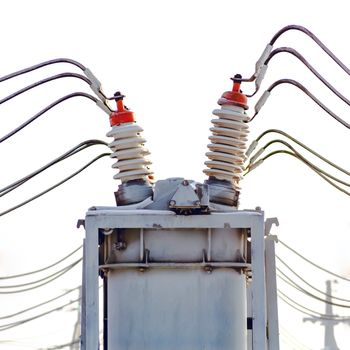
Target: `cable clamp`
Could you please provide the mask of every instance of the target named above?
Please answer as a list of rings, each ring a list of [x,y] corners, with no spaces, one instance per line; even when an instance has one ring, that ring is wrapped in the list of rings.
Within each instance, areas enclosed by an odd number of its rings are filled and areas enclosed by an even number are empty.
[[[266,102],[266,101],[270,95],[270,91],[266,90],[261,96],[259,100],[257,102],[254,108],[255,110],[255,114],[259,113],[259,112],[263,106]]]
[[[90,87],[95,94],[103,101],[107,100],[106,99],[106,96],[103,91],[102,89],[102,85],[100,81],[97,78],[91,71],[89,68],[85,68],[84,73],[91,82]]]
[[[264,64],[271,52],[274,45],[268,44],[265,48],[261,56],[258,60],[255,65],[255,76],[257,76],[258,75],[260,70]]]

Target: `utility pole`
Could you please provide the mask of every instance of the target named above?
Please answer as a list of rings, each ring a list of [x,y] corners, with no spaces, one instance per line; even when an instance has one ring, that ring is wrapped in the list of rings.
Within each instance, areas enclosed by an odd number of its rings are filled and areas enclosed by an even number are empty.
[[[82,288],[80,285],[79,292],[79,301],[77,311],[78,315],[77,316],[77,320],[75,324],[73,334],[72,341],[70,346],[70,350],[79,350],[80,346],[80,334],[81,314],[81,300],[82,292]]]
[[[319,321],[325,328],[324,347],[322,350],[340,350],[336,342],[334,334],[334,326],[341,322],[350,322],[345,320],[344,321],[328,319],[323,318],[319,317],[313,317],[309,318],[304,318],[303,321],[310,321],[314,323]],[[325,308],[325,315],[332,317],[338,315],[333,314],[333,305],[331,304],[332,300],[331,296],[332,292],[331,281],[327,279],[326,284],[326,300],[327,302]]]

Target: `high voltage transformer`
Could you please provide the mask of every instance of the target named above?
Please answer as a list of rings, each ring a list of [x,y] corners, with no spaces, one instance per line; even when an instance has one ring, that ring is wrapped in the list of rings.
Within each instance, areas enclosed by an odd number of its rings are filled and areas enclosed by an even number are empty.
[[[116,207],[95,206],[89,209],[84,220],[78,221],[85,226],[86,234],[83,247],[83,277],[81,303],[81,350],[97,350],[103,345],[103,350],[279,350],[279,341],[275,257],[275,236],[270,235],[271,226],[278,223],[276,218],[265,219],[263,211],[258,207],[254,210],[239,210],[240,183],[243,177],[273,155],[282,153],[293,156],[338,190],[347,195],[350,184],[316,166],[290,144],[297,145],[344,175],[350,176],[350,172],[335,164],[283,131],[275,129],[266,130],[247,147],[249,124],[259,112],[274,89],[281,84],[290,84],[298,88],[334,119],[350,130],[350,125],[326,106],[303,85],[293,79],[281,79],[273,83],[259,98],[252,117],[247,116],[248,99],[258,92],[272,58],[283,51],[296,57],[333,93],[350,107],[350,101],[331,85],[302,55],[292,48],[282,47],[273,50],[273,45],[282,34],[290,30],[298,30],[310,37],[325,53],[350,76],[350,71],[314,34],[304,27],[293,25],[283,28],[275,34],[256,63],[255,71],[251,77],[245,78],[238,74],[234,75],[232,89],[223,93],[213,114],[211,132],[204,172],[207,177],[203,183],[179,177],[155,181],[141,128],[136,122],[133,112],[124,105],[124,95],[117,91],[111,98],[105,95],[98,80],[90,70],[77,61],[66,59],[56,59],[44,62],[1,77],[2,82],[52,64],[63,63],[73,64],[85,74],[61,73],[41,80],[25,87],[1,99],[0,105],[36,87],[61,78],[77,78],[89,84],[96,96],[83,92],[75,92],[59,98],[10,132],[0,138],[1,144],[54,107],[71,98],[82,97],[93,101],[109,115],[111,129],[106,136],[113,138],[109,144],[100,140],[89,140],[82,142],[56,159],[0,190],[0,197],[8,194],[50,167],[91,146],[100,145],[109,147],[113,153],[102,153],[73,174],[46,190],[0,213],[0,217],[21,207],[65,183],[102,157],[109,156],[117,160],[113,165],[117,172],[114,178],[121,182],[115,194]],[[253,153],[262,138],[268,134],[278,134],[289,140],[274,139]],[[250,94],[244,94],[241,89],[242,83],[255,83],[255,90]],[[284,148],[263,154],[274,143]],[[343,321],[341,317],[326,314],[332,321]],[[2,325],[2,330],[14,327],[14,323]],[[24,285],[2,286],[2,288],[19,287]],[[111,108],[111,100],[117,104]]]
[[[269,257],[265,248],[265,234],[264,215],[261,210],[238,210],[240,183],[244,169],[245,154],[248,130],[247,98],[240,90],[240,75],[235,75],[232,90],[224,93],[218,101],[220,108],[214,110],[212,133],[208,147],[205,173],[208,177],[204,183],[177,177],[153,182],[153,175],[150,169],[151,162],[145,157],[150,153],[144,146],[145,140],[141,135],[142,128],[137,125],[133,113],[124,106],[122,93],[117,92],[114,97],[117,102],[117,110],[110,114],[111,131],[106,135],[114,138],[109,145],[113,152],[111,157],[118,160],[112,167],[120,171],[113,177],[122,181],[115,194],[117,207],[92,207],[87,213],[85,222],[86,236],[84,247],[83,314],[82,343],[83,349],[90,350],[97,349],[99,342],[99,275],[103,280],[103,339],[104,349],[152,350],[157,349],[238,349],[271,349],[278,349],[277,303],[273,261],[273,239]],[[269,270],[269,284],[265,280]]]

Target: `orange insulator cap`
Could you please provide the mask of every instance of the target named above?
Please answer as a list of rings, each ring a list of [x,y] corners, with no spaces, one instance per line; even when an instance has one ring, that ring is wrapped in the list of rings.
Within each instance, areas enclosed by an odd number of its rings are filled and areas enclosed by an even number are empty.
[[[116,99],[117,106],[117,110],[111,113],[110,116],[110,125],[112,126],[119,125],[125,123],[130,123],[135,121],[134,114],[132,111],[128,110],[126,106],[124,106],[123,99],[123,95],[119,94],[117,98]]]
[[[237,74],[233,79],[234,83],[233,86],[232,91],[227,91],[223,93],[222,97],[218,100],[218,104],[220,105],[227,104],[235,105],[241,107],[245,109],[248,109],[247,98],[247,96],[242,93],[240,89],[241,82],[240,82],[239,78],[241,78],[241,76]]]

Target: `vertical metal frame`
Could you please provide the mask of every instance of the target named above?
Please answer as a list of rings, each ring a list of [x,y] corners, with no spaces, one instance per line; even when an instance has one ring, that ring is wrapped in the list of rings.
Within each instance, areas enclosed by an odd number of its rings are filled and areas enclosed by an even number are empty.
[[[251,292],[252,294],[252,316],[253,320],[252,339],[253,350],[266,350],[266,303],[265,280],[265,261],[264,252],[265,248],[264,243],[264,218],[262,214],[261,216],[255,216],[251,221],[251,242],[252,276]]]
[[[265,239],[265,250],[266,272],[267,313],[268,340],[268,350],[279,350],[279,336],[278,315],[277,292],[276,272],[275,249],[275,242],[277,241],[277,237],[273,235],[268,235]]]
[[[113,208],[100,210],[96,208],[87,213],[85,224],[86,232],[86,238],[84,244],[84,269],[83,317],[82,324],[86,325],[82,333],[82,350],[99,350],[99,305],[98,282],[99,271],[98,250],[98,242],[99,228],[140,228],[140,234],[143,239],[143,229],[155,227],[172,228],[186,228],[199,227],[208,229],[208,244],[210,240],[210,228],[220,228],[224,227],[250,229],[251,235],[251,250],[252,284],[251,291],[252,295],[253,339],[253,350],[263,350],[267,349],[266,336],[266,311],[265,266],[264,223],[264,214],[260,211],[239,211],[223,213],[214,213],[210,215],[190,216],[178,216],[171,212],[164,212],[160,216],[157,211],[131,210],[117,210]]]
[[[98,261],[98,238],[99,230],[98,223],[94,217],[87,217],[85,222],[86,236],[84,243],[83,280],[83,318],[82,323],[85,327],[82,332],[81,350],[99,350],[99,311],[98,278],[99,274]]]

